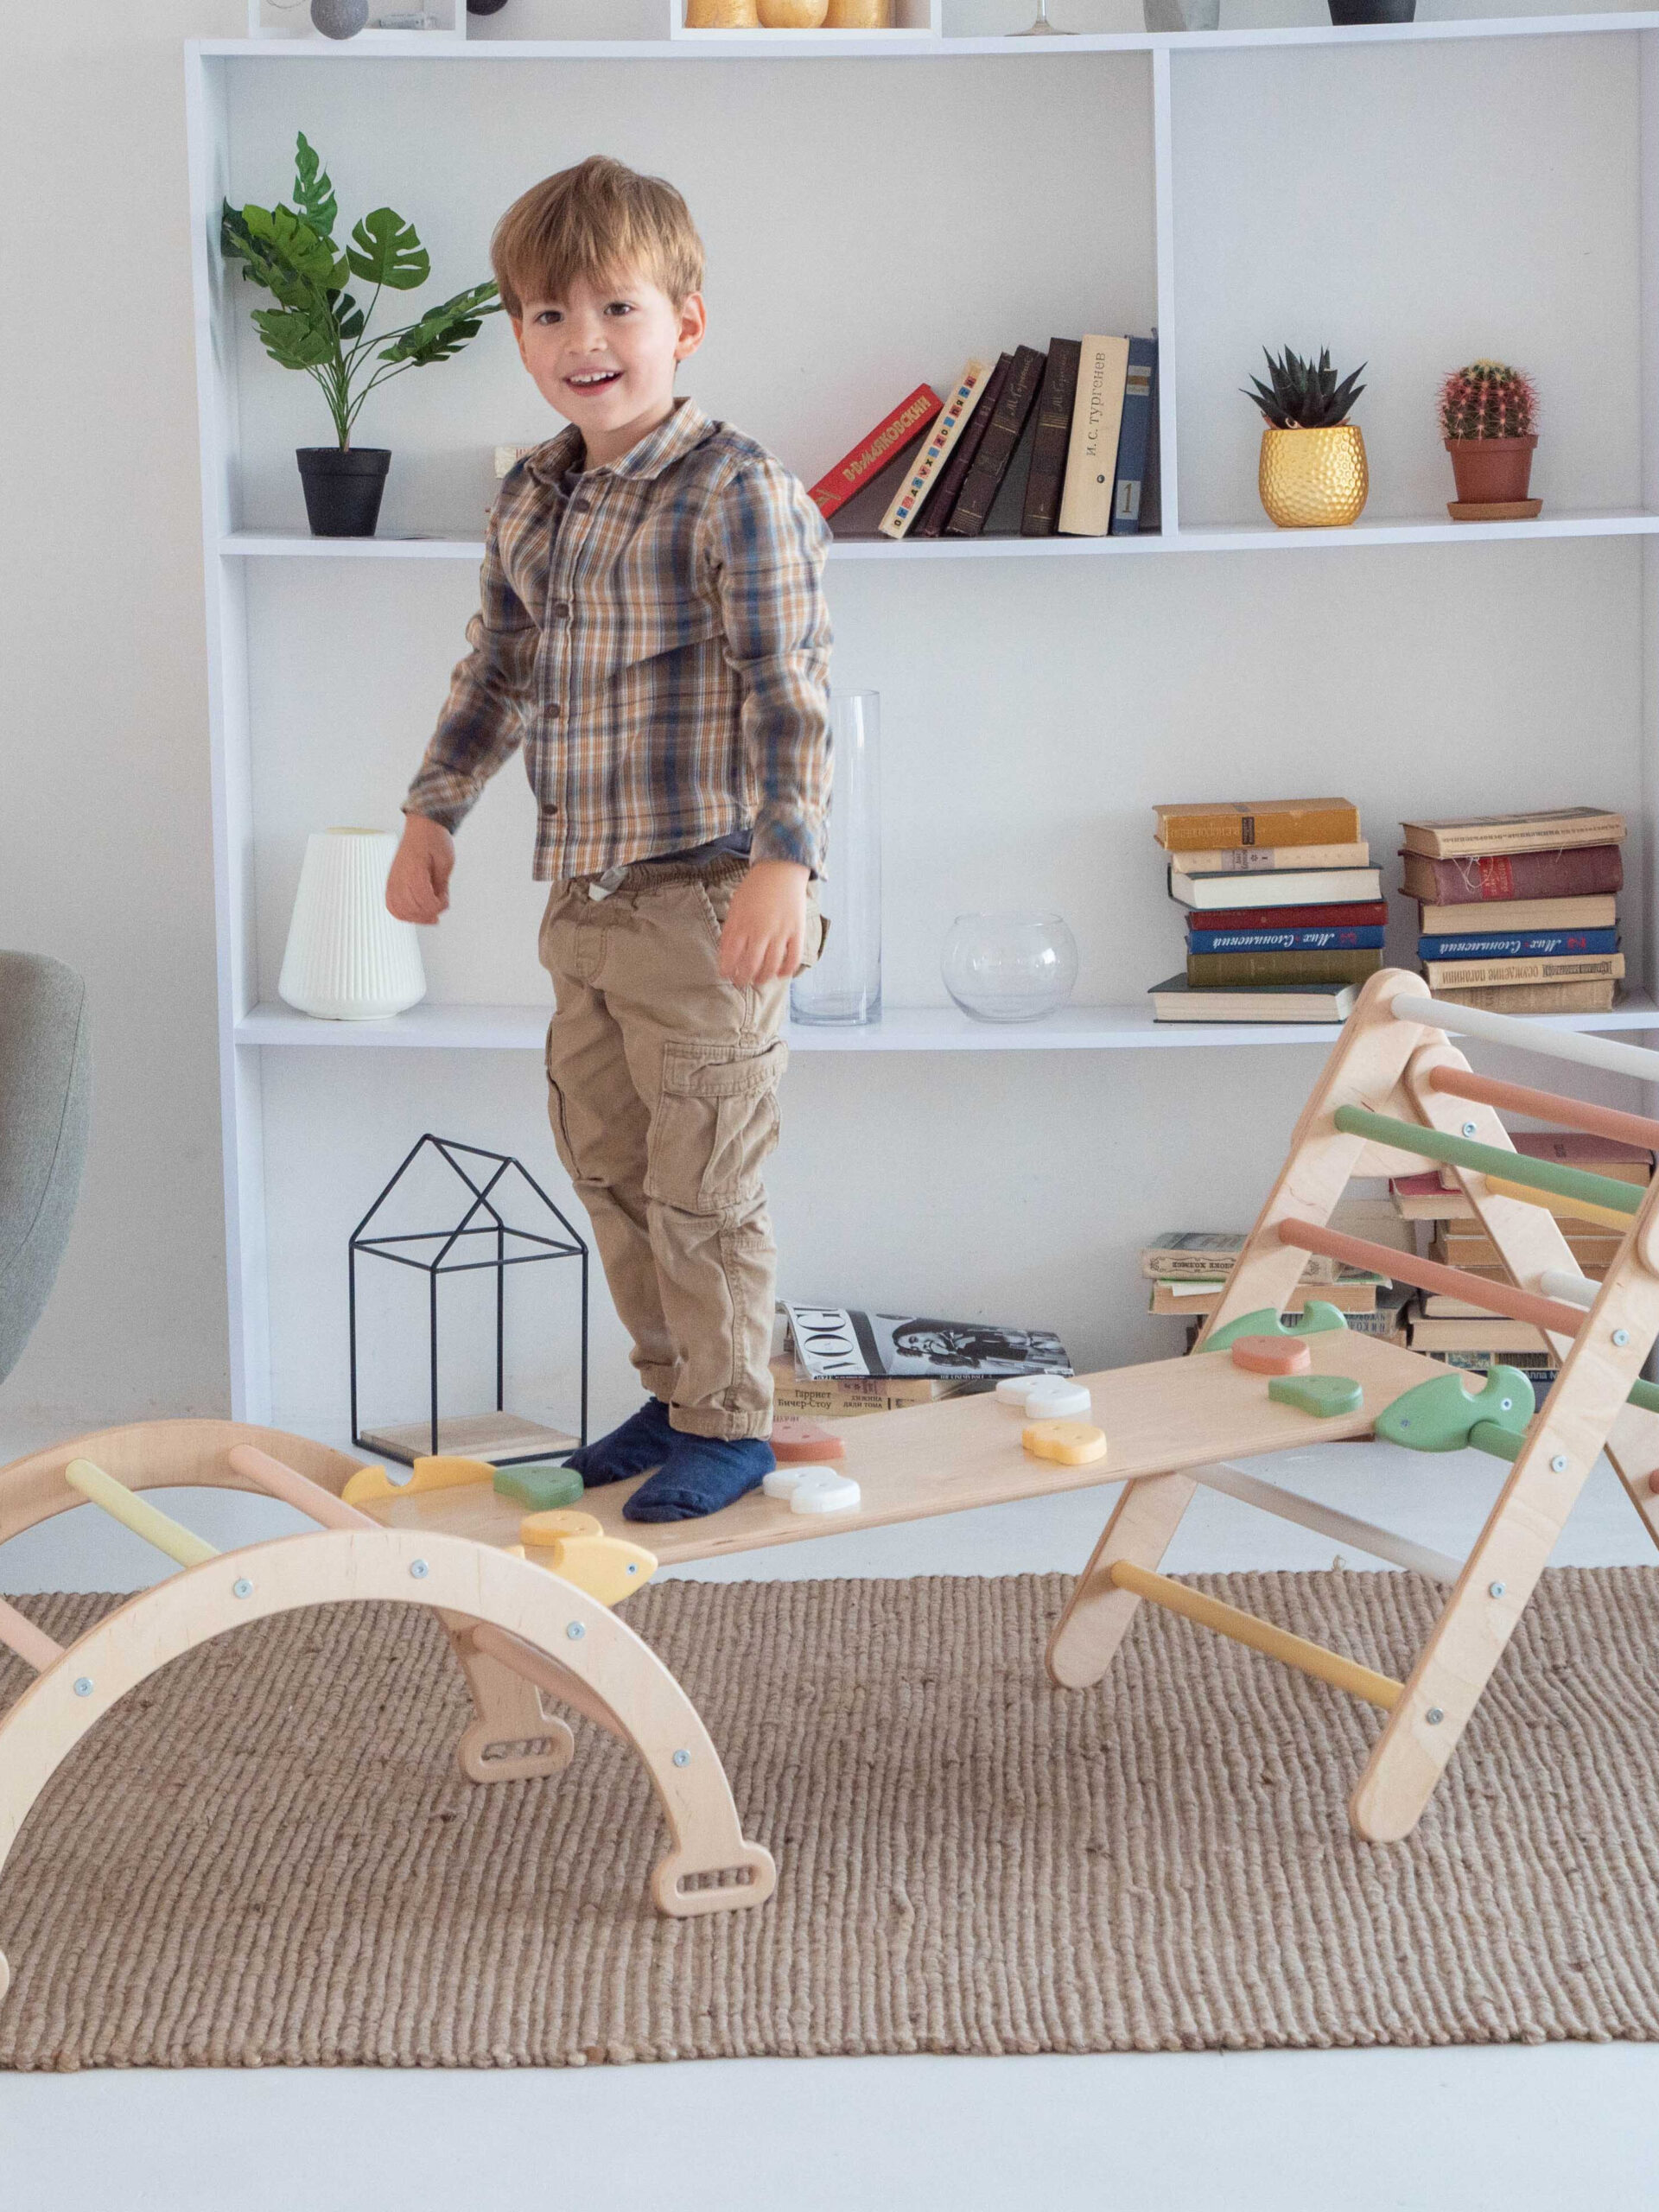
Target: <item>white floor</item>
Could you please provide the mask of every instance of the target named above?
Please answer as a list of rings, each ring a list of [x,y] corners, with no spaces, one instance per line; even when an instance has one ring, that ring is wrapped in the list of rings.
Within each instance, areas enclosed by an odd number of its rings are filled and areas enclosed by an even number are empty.
[[[49,2212],[371,2212],[476,2201],[495,2211],[623,2212],[823,2212],[1090,2207],[1090,2212],[1413,2212],[1444,2206],[1463,2212],[1646,2212],[1659,2196],[1659,2045],[1031,2059],[756,2061],[544,2073],[213,2072],[0,2077],[0,2205]],[[1087,1555],[1114,1493],[1107,1490],[789,1548],[685,1572],[728,1577],[1075,1570]],[[1425,1459],[1358,1444],[1313,1449],[1251,1469],[1459,1556],[1469,1547],[1504,1471],[1472,1453]],[[14,1541],[0,1560],[0,1591],[130,1588],[154,1578],[154,1559],[135,1541],[83,1508]],[[1209,1493],[1195,1503],[1166,1563],[1173,1571],[1330,1565],[1330,1543]],[[1555,1554],[1557,1564],[1656,1563],[1654,1550],[1605,1462],[1587,1486]],[[156,1500],[223,1545],[299,1526],[283,1510],[226,1494],[176,1492]],[[0,1463],[52,1439],[0,1415]]]

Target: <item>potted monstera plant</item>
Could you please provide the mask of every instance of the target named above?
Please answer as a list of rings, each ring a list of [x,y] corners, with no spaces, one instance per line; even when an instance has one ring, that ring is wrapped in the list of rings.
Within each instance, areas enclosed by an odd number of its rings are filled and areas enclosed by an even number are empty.
[[[227,259],[241,261],[245,278],[270,291],[278,303],[251,316],[269,355],[281,366],[309,373],[321,387],[336,431],[334,445],[296,449],[313,535],[373,536],[391,457],[390,448],[352,445],[352,429],[370,392],[395,375],[448,359],[478,334],[483,317],[501,307],[494,283],[479,283],[429,308],[417,321],[371,336],[366,329],[384,289],[410,292],[428,281],[430,260],[413,226],[386,206],[359,219],[343,247],[334,238],[338,211],[332,182],[302,131],[297,135],[294,205],[223,207],[220,244]],[[365,309],[347,287],[353,279],[375,288]]]

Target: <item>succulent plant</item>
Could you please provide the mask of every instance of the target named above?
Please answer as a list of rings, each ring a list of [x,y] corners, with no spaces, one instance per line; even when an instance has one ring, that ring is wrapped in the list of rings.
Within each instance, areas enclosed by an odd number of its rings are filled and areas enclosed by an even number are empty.
[[[1253,377],[1253,390],[1243,394],[1254,399],[1270,424],[1278,429],[1331,427],[1342,423],[1363,388],[1355,383],[1365,363],[1338,384],[1327,349],[1323,349],[1317,366],[1310,358],[1304,361],[1287,347],[1277,362],[1264,346],[1271,378],[1271,389]]]
[[[1536,393],[1532,380],[1523,372],[1496,360],[1479,359],[1447,375],[1440,389],[1440,409],[1443,436],[1452,440],[1524,437],[1533,432]]]

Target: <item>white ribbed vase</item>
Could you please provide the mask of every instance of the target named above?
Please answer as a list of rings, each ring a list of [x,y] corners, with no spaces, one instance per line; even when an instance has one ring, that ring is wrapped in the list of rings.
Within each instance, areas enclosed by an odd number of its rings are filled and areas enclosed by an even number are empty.
[[[389,832],[337,827],[308,836],[278,984],[279,995],[290,1006],[317,1018],[348,1020],[385,1018],[410,1007],[425,996],[426,985],[416,925],[396,919],[385,907],[385,893],[397,839]]]

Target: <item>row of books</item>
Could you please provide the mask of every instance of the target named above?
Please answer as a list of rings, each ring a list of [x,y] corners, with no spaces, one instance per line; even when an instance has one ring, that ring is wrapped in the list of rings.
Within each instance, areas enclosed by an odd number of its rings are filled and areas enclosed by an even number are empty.
[[[1358,985],[1382,967],[1387,914],[1379,869],[1372,866],[1357,808],[1348,799],[1332,798],[1222,804],[1187,804],[1156,806],[1154,839],[1167,856],[1166,891],[1186,917],[1185,972],[1152,988],[1154,1020],[1262,1022],[1329,1021],[1344,1020]]]
[[[1155,475],[1156,339],[1092,334],[1079,340],[1053,338],[1045,350],[1023,344],[995,358],[971,356],[946,397],[921,384],[810,489],[810,494],[837,537],[928,537],[1129,534],[1159,526],[1148,481]]]
[[[1606,1011],[1612,1007],[1625,970],[1618,930],[1617,895],[1623,887],[1622,852],[1626,830],[1624,816],[1603,809],[1580,806],[1491,817],[1403,823],[1403,895],[1417,903],[1419,963],[1434,995],[1452,1002],[1514,1014]]]
[[[1184,1230],[1162,1233],[1141,1252],[1141,1275],[1151,1284],[1147,1309],[1154,1315],[1185,1320],[1189,1350],[1203,1322],[1220,1302],[1244,1241],[1243,1232]],[[1325,1255],[1310,1255],[1298,1285],[1282,1312],[1287,1318],[1300,1313],[1311,1299],[1337,1306],[1349,1327],[1365,1334],[1399,1341],[1398,1308],[1403,1299],[1387,1274],[1351,1267]],[[1344,1198],[1333,1213],[1332,1225],[1351,1235],[1402,1248],[1409,1236],[1388,1199],[1356,1196]]]

